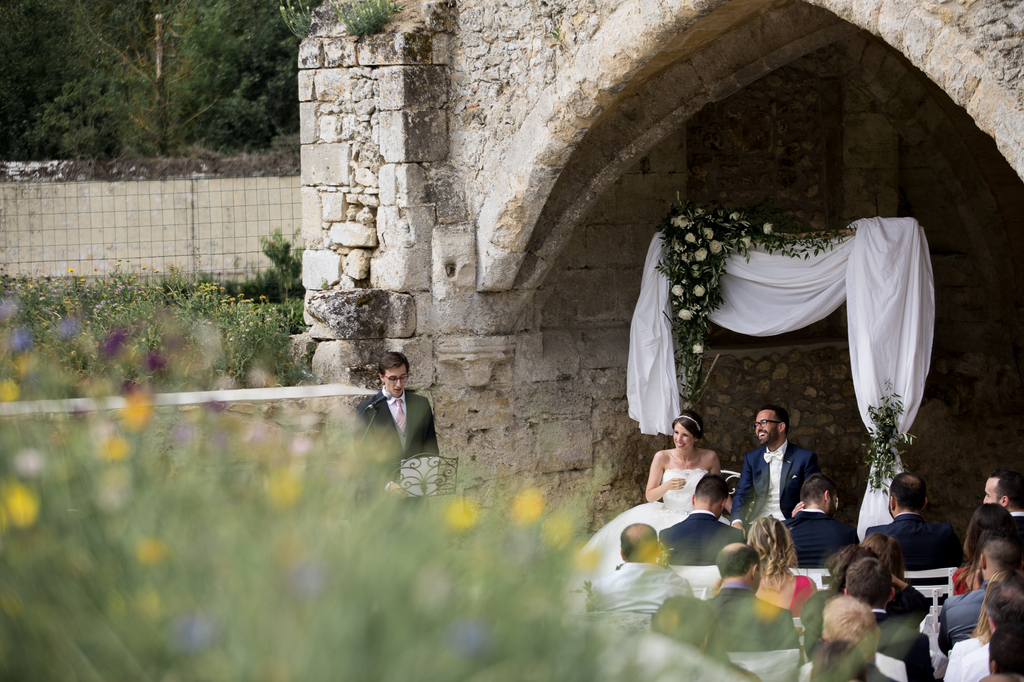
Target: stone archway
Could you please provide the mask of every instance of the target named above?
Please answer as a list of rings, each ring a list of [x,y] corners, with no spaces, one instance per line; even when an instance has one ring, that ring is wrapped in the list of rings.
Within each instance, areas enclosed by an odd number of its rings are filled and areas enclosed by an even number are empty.
[[[952,274],[991,254],[996,266],[976,272],[980,286],[951,293],[967,300],[985,291],[1002,311],[982,303],[985,333],[970,337],[985,344],[996,314],[1021,318],[1021,246],[1012,242],[1020,211],[1011,204],[1021,181],[1007,163],[991,173],[961,172],[959,156],[976,165],[981,144],[961,152],[971,136],[993,133],[984,153],[1016,162],[1020,121],[1016,80],[996,77],[1014,66],[968,24],[995,4],[951,8],[949,17],[899,2],[881,4],[863,18],[841,3],[766,2],[761,0],[704,3],[585,0],[569,8],[512,0],[502,6],[482,0],[463,0],[453,10],[449,2],[427,2],[422,31],[379,36],[357,44],[323,21],[300,54],[307,313],[317,347],[313,366],[323,379],[369,383],[376,354],[387,348],[403,350],[413,359],[415,386],[433,399],[443,447],[464,454],[477,470],[469,485],[496,491],[493,481],[532,481],[559,496],[592,497],[591,483],[605,488],[596,506],[615,507],[636,494],[634,477],[661,440],[640,437],[625,416],[623,382],[626,336],[634,276],[662,202],[687,189],[686,123],[703,107],[719,105],[763,78],[828,46],[849,51],[841,61],[894,132],[890,167],[899,169],[902,158],[934,168],[949,197],[986,207],[962,220],[975,247],[955,254],[956,231],[946,238]],[[794,384],[828,393],[831,380],[768,355],[750,365],[738,360],[737,377],[786,374]],[[592,226],[615,192],[640,207],[642,216]],[[916,81],[923,108],[894,96],[897,75]],[[952,358],[942,390],[951,394],[971,362]],[[646,166],[665,166],[672,177],[640,198],[634,190],[652,185]],[[863,29],[908,48],[905,58]],[[927,135],[945,136],[959,144],[944,147]],[[991,352],[991,366],[1003,366],[1006,354]],[[894,28],[901,21],[916,33],[908,37]],[[1016,325],[999,338],[1015,343]],[[947,329],[959,330],[963,320],[949,319]],[[955,400],[979,402],[965,393]]]
[[[680,61],[702,47],[727,58],[724,64],[695,60],[686,76],[698,80],[688,98],[696,95],[715,100],[730,91],[808,47],[800,41],[828,40],[828,35],[813,36],[813,21],[805,32],[768,17],[801,12],[792,5],[735,1],[700,7],[655,5],[651,16],[630,16],[631,8],[623,7],[611,15],[558,81],[539,100],[533,112],[509,141],[507,153],[498,152],[488,173],[493,176],[495,188],[484,201],[477,218],[479,262],[477,287],[482,291],[502,291],[534,281],[535,264],[527,263],[527,273],[520,273],[539,215],[539,208],[564,170],[565,159],[591,130],[637,95],[642,83],[663,68],[666,57]],[[1005,158],[1024,178],[1024,118],[1019,91],[1004,77],[1006,63],[999,55],[1000,46],[984,38],[982,28],[995,26],[1012,8],[1007,2],[1002,16],[997,7],[941,8],[934,12],[911,2],[881,2],[867,11],[858,3],[820,1],[813,3],[855,26],[880,36],[925,73],[959,105],[965,107],[980,128],[992,135]],[[637,51],[622,50],[618,32],[622,29]],[[656,139],[650,130],[638,126],[632,130],[653,143]],[[730,56],[727,44],[743,36],[746,40]],[[770,44],[776,39],[783,54],[773,54]],[[568,208],[568,222],[581,211]],[[1021,41],[1019,30],[1007,39]],[[546,249],[535,255],[543,260]]]

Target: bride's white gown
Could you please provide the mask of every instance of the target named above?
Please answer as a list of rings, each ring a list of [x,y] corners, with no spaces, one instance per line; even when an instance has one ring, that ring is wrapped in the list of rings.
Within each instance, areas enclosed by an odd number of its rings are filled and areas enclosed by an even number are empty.
[[[676,478],[683,478],[687,481],[682,489],[666,491],[662,501],[643,504],[623,512],[597,532],[583,548],[580,556],[587,557],[596,552],[599,558],[593,569],[584,571],[584,579],[591,580],[610,574],[623,562],[621,555],[620,535],[627,526],[636,523],[646,523],[659,532],[684,520],[693,509],[692,498],[697,484],[708,471],[700,469],[669,469],[664,472],[662,482]],[[592,560],[584,560],[589,566]]]

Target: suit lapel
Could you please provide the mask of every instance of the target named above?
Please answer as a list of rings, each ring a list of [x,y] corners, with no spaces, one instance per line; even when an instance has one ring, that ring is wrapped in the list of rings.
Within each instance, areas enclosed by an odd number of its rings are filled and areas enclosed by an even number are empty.
[[[763,498],[770,488],[769,480],[770,470],[768,463],[764,460],[764,454],[767,449],[763,446],[756,451],[756,465],[754,473],[754,489],[758,496]]]
[[[386,396],[385,400],[381,402],[377,420],[397,436],[398,432],[397,426],[395,422]]]
[[[787,482],[788,482],[791,470],[793,465],[793,461],[795,454],[795,447],[791,442],[787,446],[786,454],[783,459],[779,483],[780,501]]]

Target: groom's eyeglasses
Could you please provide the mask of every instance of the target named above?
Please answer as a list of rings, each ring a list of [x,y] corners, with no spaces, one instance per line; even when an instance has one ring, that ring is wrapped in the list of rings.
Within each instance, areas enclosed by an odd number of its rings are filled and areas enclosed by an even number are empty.
[[[783,423],[779,420],[772,420],[762,419],[753,423],[753,426],[755,429],[759,427],[765,427],[769,424],[776,424]]]

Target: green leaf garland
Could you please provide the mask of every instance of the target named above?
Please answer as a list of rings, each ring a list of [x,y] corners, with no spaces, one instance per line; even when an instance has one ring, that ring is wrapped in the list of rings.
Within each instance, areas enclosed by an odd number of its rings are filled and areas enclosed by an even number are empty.
[[[719,282],[729,254],[738,253],[748,259],[751,248],[760,248],[770,253],[782,253],[793,258],[805,258],[832,249],[840,235],[837,230],[798,235],[800,227],[786,215],[764,204],[733,210],[721,206],[706,209],[689,202],[675,206],[656,228],[663,236],[667,253],[657,267],[669,279],[673,314],[672,323],[677,343],[676,360],[682,391],[683,409],[694,407],[701,398],[707,379],[703,372],[703,360],[710,331],[709,315],[723,303]]]
[[[868,411],[873,427],[868,430],[869,442],[863,445],[867,449],[868,457],[866,463],[870,468],[868,483],[869,489],[888,491],[887,485],[895,476],[897,459],[913,440],[914,436],[908,433],[899,432],[898,424],[899,418],[905,410],[900,395],[893,393],[891,381],[884,386],[886,392],[879,407],[869,406]]]

